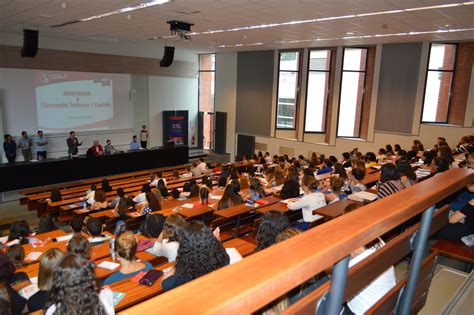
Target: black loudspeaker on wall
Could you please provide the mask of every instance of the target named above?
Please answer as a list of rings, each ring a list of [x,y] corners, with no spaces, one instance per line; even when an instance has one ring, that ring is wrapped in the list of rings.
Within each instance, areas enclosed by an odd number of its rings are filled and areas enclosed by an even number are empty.
[[[163,57],[160,62],[160,67],[168,67],[173,63],[175,47],[165,46],[164,49],[164,53]]]
[[[227,113],[225,112],[216,112],[215,115],[215,152],[220,153],[226,153],[226,131]]]
[[[38,32],[39,31],[35,30],[24,29],[23,32],[23,46],[21,52],[21,57],[28,57],[32,58],[36,56],[38,49]]]

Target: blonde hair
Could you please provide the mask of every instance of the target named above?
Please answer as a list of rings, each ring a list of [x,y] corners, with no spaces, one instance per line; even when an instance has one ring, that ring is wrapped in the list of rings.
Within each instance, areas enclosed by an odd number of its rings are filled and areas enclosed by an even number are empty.
[[[276,238],[276,243],[281,242],[291,238],[299,234],[301,234],[301,231],[295,228],[286,228],[283,232],[279,233]]]
[[[48,291],[51,289],[53,278],[54,273],[57,267],[62,260],[65,255],[62,251],[57,248],[52,248],[45,251],[41,257],[39,266],[38,279],[38,288],[41,290]]]
[[[137,241],[133,233],[129,231],[127,231],[118,236],[115,241],[115,249],[119,257],[129,261],[135,260],[135,255],[137,247]]]

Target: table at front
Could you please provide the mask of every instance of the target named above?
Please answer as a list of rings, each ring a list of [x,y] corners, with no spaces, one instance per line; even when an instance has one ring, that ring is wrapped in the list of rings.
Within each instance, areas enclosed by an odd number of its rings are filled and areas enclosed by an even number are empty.
[[[22,162],[0,165],[0,178],[6,179],[0,182],[0,192],[47,185],[92,178],[156,168],[184,164],[188,163],[188,158],[189,150],[188,146],[177,146],[172,148],[162,148],[147,150],[132,151],[118,154],[93,157],[80,156],[72,159],[67,158],[51,159],[35,162]]]

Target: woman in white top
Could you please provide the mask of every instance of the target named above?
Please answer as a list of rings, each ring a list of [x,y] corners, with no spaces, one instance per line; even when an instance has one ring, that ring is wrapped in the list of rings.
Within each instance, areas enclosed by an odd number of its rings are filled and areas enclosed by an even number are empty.
[[[322,207],[326,205],[325,197],[322,193],[317,191],[319,183],[313,176],[305,176],[302,180],[301,187],[305,195],[301,198],[293,199],[288,202],[288,208],[291,210],[295,210],[302,209],[303,219],[305,223],[309,223],[322,218],[322,216],[315,214],[313,214],[313,210]],[[306,228],[309,226],[306,224]]]
[[[109,289],[102,289],[99,295],[97,292],[97,287],[95,273],[90,263],[83,258],[72,254],[67,254],[54,272],[53,282],[45,308],[45,315],[62,314],[85,314],[108,315],[115,315],[113,300],[113,292]]]
[[[167,258],[169,262],[176,261],[177,252],[179,247],[178,238],[178,233],[180,229],[185,225],[185,221],[181,215],[175,214],[171,215],[167,216],[165,221],[163,225],[163,229],[157,239],[153,247],[152,251],[159,256],[163,256]]]

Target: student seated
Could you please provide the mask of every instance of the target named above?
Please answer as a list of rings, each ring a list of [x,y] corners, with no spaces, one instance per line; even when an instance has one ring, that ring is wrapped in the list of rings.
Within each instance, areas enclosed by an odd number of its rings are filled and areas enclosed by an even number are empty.
[[[38,279],[38,287],[39,291],[37,292],[28,299],[28,308],[29,312],[34,312],[43,309],[47,301],[48,297],[48,293],[52,286],[53,275],[57,267],[63,258],[65,254],[60,250],[56,248],[51,248],[42,254],[41,259],[39,266]]]
[[[326,190],[324,194],[325,198],[328,203],[333,203],[338,201],[347,197],[347,195],[343,190],[344,184],[344,179],[340,177],[332,176],[329,180],[328,184],[326,184]]]
[[[348,168],[351,167],[351,156],[349,152],[343,152],[342,154],[342,158],[340,163],[341,163],[344,168]]]
[[[53,217],[47,214],[44,214],[40,219],[38,225],[38,230],[37,232],[38,234],[50,232],[56,230],[57,230]]]
[[[163,225],[163,228],[154,245],[152,251],[159,256],[163,256],[167,258],[169,262],[175,261],[178,252],[179,244],[178,235],[183,226],[187,223],[182,216],[177,214],[172,214],[167,216],[165,221]]]
[[[106,197],[105,191],[101,189],[96,189],[94,197],[94,201],[91,206],[91,211],[94,212],[99,212],[107,210],[112,209],[108,204]]]
[[[10,229],[10,230],[7,242],[11,242],[17,240],[19,244],[30,244],[35,242],[39,240],[29,235],[31,234],[31,233],[29,225],[26,221],[22,220],[21,221],[17,221],[11,224]]]
[[[236,180],[232,180],[226,187],[223,194],[222,198],[219,200],[218,205],[218,210],[222,210],[231,207],[238,205],[243,203],[243,199],[240,195],[239,193],[240,189],[240,185],[238,181]]]
[[[286,229],[291,227],[288,217],[280,211],[276,211],[272,210],[264,213],[260,224],[257,233],[256,238],[257,244],[256,251],[262,250],[276,243],[276,239],[278,235]]]
[[[53,188],[50,195],[50,198],[49,198],[51,202],[55,202],[62,201],[62,195],[60,190],[56,188]]]
[[[88,239],[83,236],[79,234],[77,234],[72,237],[69,241],[67,247],[67,253],[70,254],[76,255],[81,257],[88,261],[91,257],[90,243],[89,243]]]
[[[411,166],[408,160],[407,160],[402,159],[397,161],[396,166],[400,176],[400,180],[403,186],[407,187],[411,186],[415,184],[417,180],[417,177],[415,172]]]
[[[159,179],[157,183],[157,190],[158,188],[160,192],[163,197],[165,198],[169,195],[167,186],[166,185],[166,181],[165,183],[164,179]]]
[[[250,182],[250,185],[247,196],[246,195],[245,199],[255,201],[264,197],[265,193],[263,188],[258,178],[253,177]]]
[[[152,212],[161,210],[161,206],[159,201],[156,197],[152,192],[148,192],[147,194],[146,192],[146,201],[141,203],[143,206],[140,212],[143,215],[148,215]]]
[[[297,170],[293,167],[288,168],[288,173],[285,181],[280,192],[279,191],[279,196],[284,199],[297,198],[300,196],[300,191],[299,176]]]
[[[103,243],[107,240],[103,234],[102,235],[103,229],[102,219],[92,217],[87,221],[86,225],[88,233],[92,236],[90,240],[91,246],[94,246],[99,245]]]
[[[322,167],[318,170],[316,175],[320,175],[328,173],[331,173],[333,170],[332,165],[333,167],[333,163],[328,159],[324,159],[322,165]]]
[[[113,315],[115,314],[112,291],[106,287],[99,292],[96,282],[96,278],[94,270],[86,260],[79,256],[67,254],[60,263],[54,272],[53,279],[47,302],[45,306],[45,315],[62,314],[100,314]]]
[[[295,211],[296,210],[302,209],[303,219],[303,223],[298,225],[298,228],[305,230],[309,228],[309,223],[310,223],[322,218],[323,217],[317,214],[313,214],[313,210],[322,207],[326,205],[325,197],[322,193],[317,191],[318,190],[319,182],[313,177],[309,176],[305,176],[302,181],[302,189],[304,193],[303,197],[288,202],[288,209]]]
[[[71,222],[70,226],[73,233],[74,234],[80,234],[84,225],[84,220],[82,216],[74,216],[72,221]]]
[[[362,170],[358,168],[354,168],[351,172],[351,176],[349,178],[349,187],[352,193],[361,192],[359,191],[364,191],[368,188],[362,183],[362,181],[365,177],[365,172]]]
[[[27,302],[13,287],[18,282],[23,282],[21,283],[29,282],[28,276],[24,273],[15,273],[15,267],[8,257],[4,252],[0,250],[0,289],[3,294],[9,299],[9,305],[13,314],[22,314]]]
[[[383,198],[402,190],[404,188],[400,180],[400,175],[395,165],[390,163],[386,163],[381,168],[380,179],[377,185],[377,195],[379,199]]]
[[[121,280],[132,277],[141,272],[142,271],[147,271],[153,269],[153,267],[149,262],[145,262],[137,261],[135,256],[137,247],[137,241],[135,237],[132,232],[127,231],[123,233],[116,238],[114,247],[117,254],[118,259],[120,263],[120,269],[104,280],[104,285],[109,285]]]
[[[222,244],[213,234],[209,227],[199,221],[191,221],[182,228],[179,238],[179,247],[175,267],[165,275],[161,285],[164,291],[167,291],[214,271],[229,264],[230,258]]]
[[[17,244],[7,248],[6,253],[10,261],[14,264],[15,268],[21,268],[27,266],[28,264],[25,260],[25,251],[22,245]]]
[[[141,193],[137,194],[133,200],[136,204],[142,203],[142,202],[146,201],[146,193],[151,192],[151,190],[149,184],[145,184],[142,186]]]

